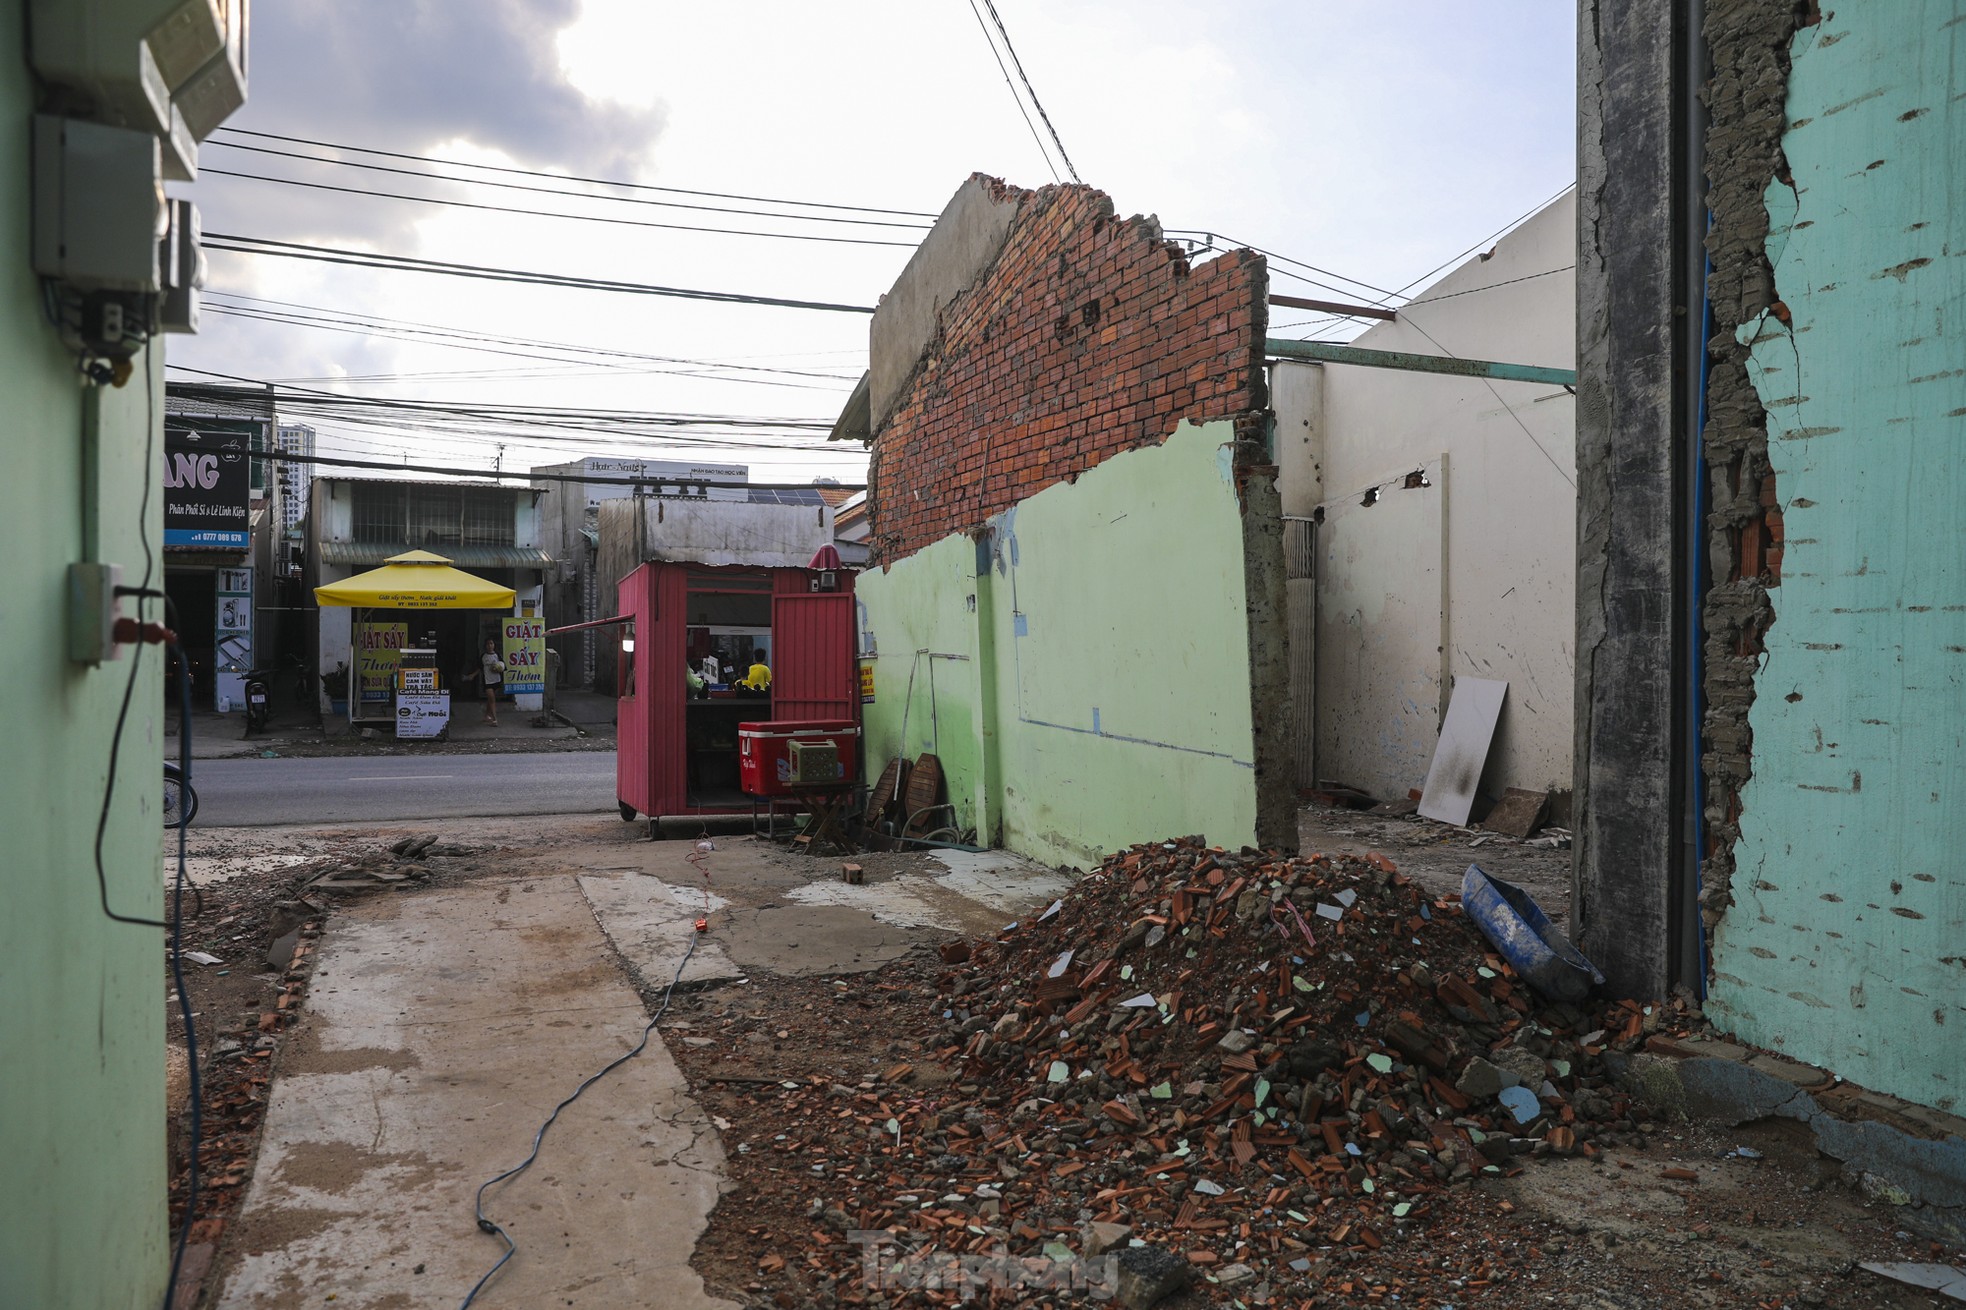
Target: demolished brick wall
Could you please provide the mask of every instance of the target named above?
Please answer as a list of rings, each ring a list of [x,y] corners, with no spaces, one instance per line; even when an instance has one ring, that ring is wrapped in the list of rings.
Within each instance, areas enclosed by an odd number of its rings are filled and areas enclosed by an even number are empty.
[[[1026,192],[991,178],[996,193],[1014,198],[1020,209],[996,262],[945,309],[940,329],[873,445],[869,482],[870,541],[876,561],[888,564],[949,535],[978,528],[992,515],[1119,452],[1160,443],[1183,420],[1219,420],[1260,412],[1268,404],[1262,352],[1267,324],[1267,272],[1261,256],[1239,250],[1194,267],[1151,218],[1116,219],[1110,198],[1088,186],[1053,186]]]
[[[1768,455],[1767,413],[1746,369],[1751,348],[1737,340],[1737,329],[1771,310],[1782,318],[1766,243],[1770,222],[1764,195],[1769,184],[1789,177],[1782,149],[1791,37],[1806,22],[1819,21],[1805,0],[1714,0],[1707,6],[1704,34],[1713,68],[1705,96],[1711,120],[1706,139],[1710,323],[1707,416],[1702,441],[1709,474],[1708,585],[1702,613],[1705,661],[1702,769],[1705,773],[1707,842],[1702,865],[1701,917],[1709,933],[1733,902],[1734,849],[1740,835],[1740,795],[1751,771],[1752,739],[1749,721],[1765,633],[1776,617],[1769,590],[1780,585],[1783,523]]]

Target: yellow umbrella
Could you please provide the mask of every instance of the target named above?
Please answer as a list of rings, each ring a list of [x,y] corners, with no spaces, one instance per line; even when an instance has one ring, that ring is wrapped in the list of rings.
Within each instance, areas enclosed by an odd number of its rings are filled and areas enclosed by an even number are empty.
[[[515,598],[514,590],[453,568],[447,558],[427,551],[413,550],[389,558],[383,566],[340,581],[315,588],[317,602],[324,606],[413,609],[511,609]]]

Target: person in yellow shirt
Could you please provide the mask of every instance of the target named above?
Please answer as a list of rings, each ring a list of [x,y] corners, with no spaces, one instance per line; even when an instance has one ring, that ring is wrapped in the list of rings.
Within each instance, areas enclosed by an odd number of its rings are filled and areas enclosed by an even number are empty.
[[[769,689],[771,682],[771,672],[766,662],[766,652],[761,649],[754,652],[746,677],[738,684],[754,692],[763,692]]]

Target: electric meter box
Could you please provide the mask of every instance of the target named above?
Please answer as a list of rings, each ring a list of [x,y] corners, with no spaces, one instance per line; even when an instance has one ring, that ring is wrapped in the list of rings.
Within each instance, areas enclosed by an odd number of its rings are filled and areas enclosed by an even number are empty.
[[[33,122],[32,214],[33,271],[79,290],[154,292],[160,290],[159,245],[164,214],[158,139],[149,132],[48,115],[35,115]]]

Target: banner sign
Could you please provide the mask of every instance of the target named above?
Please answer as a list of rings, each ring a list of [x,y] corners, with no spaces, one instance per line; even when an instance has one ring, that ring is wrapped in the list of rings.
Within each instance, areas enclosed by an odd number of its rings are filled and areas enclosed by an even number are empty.
[[[262,419],[167,415],[164,460],[164,546],[245,551],[249,546],[250,463],[254,437],[264,430]]]
[[[407,643],[407,622],[356,624],[354,636],[360,700],[366,703],[389,701],[393,693],[402,650]]]
[[[428,693],[405,692],[398,695],[396,701],[396,736],[400,739],[429,739],[438,737],[446,730],[450,716],[450,696],[448,692]]]
[[[504,691],[509,694],[544,694],[544,622],[537,619],[514,619],[503,622]]]
[[[860,665],[860,690],[862,704],[875,704],[875,693],[874,666],[871,662]]]
[[[250,568],[221,568],[216,571],[215,616],[215,647],[218,653],[218,665],[221,671],[243,674],[253,668],[253,590],[254,570]]]

